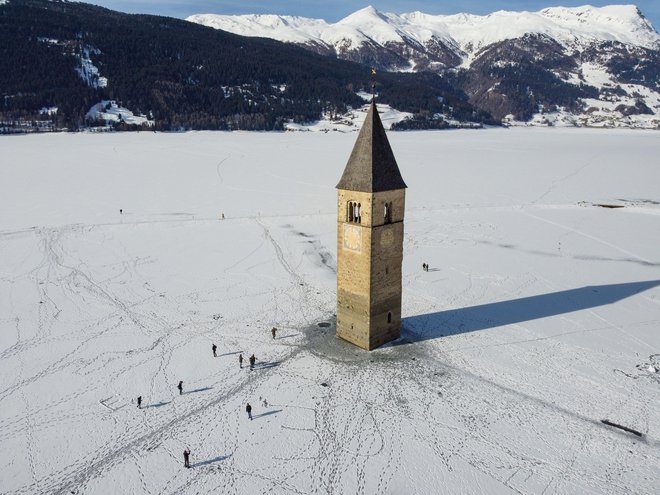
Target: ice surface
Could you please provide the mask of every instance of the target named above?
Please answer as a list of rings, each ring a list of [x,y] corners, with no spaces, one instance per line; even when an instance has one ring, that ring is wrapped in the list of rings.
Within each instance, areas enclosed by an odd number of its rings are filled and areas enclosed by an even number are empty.
[[[554,493],[660,493],[660,376],[654,372],[660,351],[660,140],[654,131],[550,129],[482,130],[388,134],[407,185],[403,295],[404,339],[368,354],[334,338],[337,183],[355,140],[353,133],[213,133],[49,134],[0,138],[0,439],[0,493],[449,493]],[[256,370],[238,369],[238,353],[257,355]],[[641,438],[600,423],[603,418],[644,433]],[[192,469],[183,469],[183,449],[190,448]],[[247,401],[253,405],[253,422],[244,413]],[[219,357],[212,358],[211,343],[217,343]],[[136,408],[137,395],[143,396],[143,410]],[[175,389],[184,380],[184,395]]]

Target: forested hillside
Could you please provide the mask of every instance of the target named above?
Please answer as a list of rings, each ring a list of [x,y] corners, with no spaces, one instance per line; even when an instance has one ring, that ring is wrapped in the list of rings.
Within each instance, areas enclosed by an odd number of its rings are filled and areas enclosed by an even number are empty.
[[[156,128],[164,130],[197,129],[279,130],[285,121],[304,122],[319,119],[323,112],[343,112],[350,106],[363,104],[355,92],[370,89],[370,71],[355,63],[324,57],[295,46],[261,38],[247,38],[180,20],[156,16],[123,14],[84,3],[38,0],[10,0],[0,6],[0,91],[4,99],[0,115],[6,129],[18,121],[25,127],[78,129],[91,124],[85,116],[92,106],[102,100],[114,100],[135,113],[153,117]],[[415,113],[424,125],[432,114],[445,113],[456,119],[490,122],[489,114],[475,111],[463,92],[455,89],[438,75],[422,74],[397,74],[384,72],[377,75],[380,100],[400,110]],[[118,123],[119,128],[129,128],[126,124]]]

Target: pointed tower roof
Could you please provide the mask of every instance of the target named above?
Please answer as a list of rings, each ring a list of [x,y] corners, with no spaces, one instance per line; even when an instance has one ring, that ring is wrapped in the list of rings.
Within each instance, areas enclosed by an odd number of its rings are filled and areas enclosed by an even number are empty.
[[[342,176],[336,187],[338,189],[366,192],[378,192],[390,190],[402,189],[407,187],[403,180],[374,102],[372,101],[365,121],[360,131]]]

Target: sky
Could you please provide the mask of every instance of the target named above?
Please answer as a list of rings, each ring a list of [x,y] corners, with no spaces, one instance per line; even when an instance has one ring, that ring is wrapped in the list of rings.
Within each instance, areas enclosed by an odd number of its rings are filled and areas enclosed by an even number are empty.
[[[537,11],[543,8],[558,5],[570,7],[588,4],[596,6],[631,3],[635,4],[658,31],[660,27],[660,0],[611,1],[588,0],[416,0],[280,0],[87,0],[87,2],[115,10],[132,13],[144,13],[183,18],[193,14],[207,13],[224,14],[270,14],[293,15],[324,19],[329,22],[335,22],[353,12],[370,5],[383,12],[400,13],[418,11],[430,14],[453,14],[463,12],[482,15],[498,10],[529,11]]]

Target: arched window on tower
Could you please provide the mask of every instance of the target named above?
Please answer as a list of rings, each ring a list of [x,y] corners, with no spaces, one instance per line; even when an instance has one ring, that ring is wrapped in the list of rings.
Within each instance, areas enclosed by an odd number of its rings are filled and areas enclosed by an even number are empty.
[[[390,312],[388,312],[387,321],[387,323],[391,323],[392,321],[392,313]]]
[[[361,204],[353,201],[348,202],[347,215],[347,221],[354,223],[361,223]]]
[[[384,203],[384,223],[391,223],[392,221],[392,202],[388,202]]]

